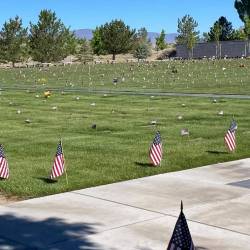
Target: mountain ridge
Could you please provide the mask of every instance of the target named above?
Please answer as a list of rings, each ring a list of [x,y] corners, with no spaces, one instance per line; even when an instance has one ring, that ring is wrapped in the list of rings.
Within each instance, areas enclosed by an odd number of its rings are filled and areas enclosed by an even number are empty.
[[[73,32],[76,37],[81,39],[85,38],[87,40],[91,40],[93,36],[92,31],[94,30],[90,29],[76,29],[78,30],[74,30]],[[154,32],[148,32],[148,38],[154,46],[156,42],[156,38],[160,36],[160,33]],[[165,39],[167,43],[175,43],[175,40],[178,34],[176,33],[170,33],[166,35],[166,39]]]

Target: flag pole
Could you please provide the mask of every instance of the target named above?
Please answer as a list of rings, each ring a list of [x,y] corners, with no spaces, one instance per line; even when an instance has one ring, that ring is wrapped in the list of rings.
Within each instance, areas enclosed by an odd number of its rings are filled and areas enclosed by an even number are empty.
[[[68,178],[66,165],[65,160],[64,153],[63,153],[64,167],[65,170],[66,182],[68,186]],[[62,137],[61,139],[62,153],[63,151]]]

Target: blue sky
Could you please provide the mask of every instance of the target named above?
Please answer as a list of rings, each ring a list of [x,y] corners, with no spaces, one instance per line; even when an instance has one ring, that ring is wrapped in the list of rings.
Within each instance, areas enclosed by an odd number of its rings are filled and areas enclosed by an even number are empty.
[[[89,0],[14,0],[0,0],[0,25],[10,18],[19,15],[23,20],[24,25],[28,25],[30,21],[37,22],[37,17],[41,9],[50,9],[56,12],[57,16],[61,18],[64,23],[72,29],[87,28],[93,28],[106,22],[116,18],[121,19],[127,24],[134,28],[146,27],[148,31],[153,31],[158,32],[165,28],[167,33],[177,32],[177,22],[178,18],[188,14],[192,16],[198,21],[199,25],[198,29],[202,32],[208,31],[209,27],[222,15],[227,17],[233,24],[235,28],[243,26],[234,7],[234,0]]]

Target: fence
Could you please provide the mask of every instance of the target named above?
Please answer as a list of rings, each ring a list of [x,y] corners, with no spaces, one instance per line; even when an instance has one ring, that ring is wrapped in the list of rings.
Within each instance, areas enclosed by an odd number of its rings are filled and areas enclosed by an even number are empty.
[[[176,45],[176,57],[185,59],[192,58],[198,59],[207,58],[224,58],[226,57],[231,58],[235,58],[246,57],[250,56],[250,46],[248,41],[222,41],[218,44],[215,42],[207,42],[197,43],[193,49],[192,51],[189,51],[185,45]]]

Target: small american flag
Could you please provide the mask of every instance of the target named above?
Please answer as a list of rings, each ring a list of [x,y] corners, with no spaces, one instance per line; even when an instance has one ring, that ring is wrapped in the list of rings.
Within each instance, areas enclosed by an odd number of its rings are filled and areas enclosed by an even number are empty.
[[[183,206],[181,201],[181,211],[178,219],[174,229],[173,234],[169,243],[167,250],[195,250],[195,249],[190,232],[188,226],[185,216],[183,212]]]
[[[64,158],[62,146],[62,141],[60,141],[57,147],[57,151],[55,157],[50,178],[53,179],[58,177],[62,175],[64,171]]]
[[[228,149],[228,150],[232,152],[233,151],[236,149],[236,139],[235,134],[237,129],[237,125],[235,121],[233,120],[230,126],[230,127],[225,135],[224,139],[225,145]]]
[[[0,143],[0,178],[8,179],[9,177],[9,169],[7,160],[4,154],[4,150],[2,145]]]
[[[162,158],[162,149],[161,136],[159,130],[156,134],[152,144],[149,151],[149,156],[150,160],[154,166],[156,166],[160,165]]]

